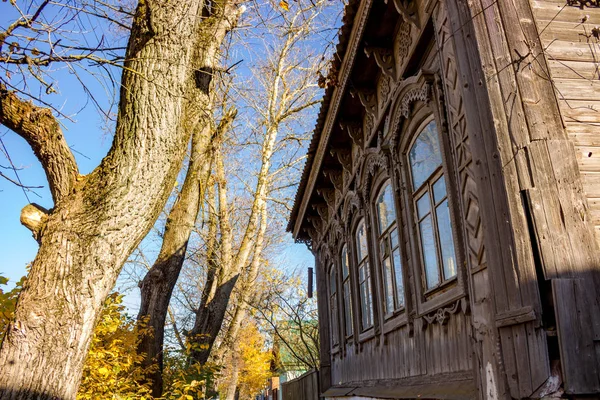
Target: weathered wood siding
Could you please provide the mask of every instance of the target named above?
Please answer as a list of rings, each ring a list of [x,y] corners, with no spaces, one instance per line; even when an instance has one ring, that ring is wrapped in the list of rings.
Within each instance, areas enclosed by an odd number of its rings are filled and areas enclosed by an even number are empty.
[[[418,376],[426,374],[431,376],[472,370],[471,357],[472,348],[469,340],[470,317],[458,312],[450,318],[447,325],[433,324],[424,329],[416,325],[414,335],[410,335],[406,326],[387,334],[385,345],[379,347],[376,339],[372,339],[358,345],[359,350],[354,346],[350,347],[343,358],[339,353],[333,357],[332,370],[332,378],[334,383],[343,383],[347,385],[360,382],[393,379],[400,379]]]
[[[319,370],[312,370],[295,379],[281,384],[282,400],[319,400]]]
[[[600,37],[597,30],[600,23],[600,8],[569,6],[566,0],[531,0],[534,15],[555,87],[563,119],[568,133],[576,149],[577,159],[593,222],[596,228],[596,238],[600,240],[600,73],[599,67],[600,57]]]

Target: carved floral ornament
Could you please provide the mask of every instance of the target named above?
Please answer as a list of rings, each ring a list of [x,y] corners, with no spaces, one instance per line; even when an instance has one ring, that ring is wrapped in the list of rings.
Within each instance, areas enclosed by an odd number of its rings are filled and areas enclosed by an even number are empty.
[[[441,307],[434,312],[423,316],[423,329],[425,329],[430,325],[436,324],[445,325],[448,323],[450,316],[462,311],[465,315],[470,312],[469,305],[468,301],[466,297],[462,297],[461,299],[457,300],[449,305],[444,307]]]

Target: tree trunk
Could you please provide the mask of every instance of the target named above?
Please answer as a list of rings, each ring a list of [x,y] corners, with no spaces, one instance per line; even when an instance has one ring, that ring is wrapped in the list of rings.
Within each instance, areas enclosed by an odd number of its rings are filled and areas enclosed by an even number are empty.
[[[160,397],[162,393],[162,383],[164,328],[165,322],[172,293],[184,263],[188,242],[196,221],[209,177],[212,158],[212,140],[219,140],[223,133],[227,131],[235,116],[235,111],[226,114],[217,128],[213,130],[208,122],[203,130],[200,125],[193,134],[191,155],[185,181],[174,205],[168,216],[163,237],[162,246],[156,261],[141,283],[141,304],[138,316],[138,322],[143,322],[152,329],[152,335],[143,337],[138,347],[138,353],[145,354],[143,365],[147,367],[157,365],[151,376],[145,376],[146,380],[151,382],[153,397]]]
[[[124,262],[152,226],[166,202],[183,159],[190,131],[181,125],[189,122],[184,94],[197,73],[190,67],[199,43],[206,49],[214,48],[215,35],[199,36],[203,1],[169,2],[157,0],[140,2],[137,8],[123,70],[119,112],[114,140],[110,152],[90,175],[78,178],[68,192],[55,197],[55,208],[49,214],[40,235],[40,247],[17,305],[16,314],[0,350],[0,399],[74,399],[92,334],[104,299],[112,288]],[[7,116],[0,111],[0,123]],[[52,187],[65,187],[51,183]]]

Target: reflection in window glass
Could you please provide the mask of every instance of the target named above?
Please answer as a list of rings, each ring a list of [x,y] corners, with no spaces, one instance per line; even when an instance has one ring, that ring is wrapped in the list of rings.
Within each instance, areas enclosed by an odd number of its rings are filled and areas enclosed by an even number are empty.
[[[377,211],[379,226],[379,231],[382,232],[384,231],[394,222],[396,217],[395,212],[394,200],[393,198],[391,185],[388,182],[384,187],[379,196],[377,200]]]
[[[413,189],[416,190],[420,187],[442,163],[442,159],[436,124],[433,120],[424,128],[415,141],[409,153],[409,157],[413,182]]]
[[[447,200],[444,200],[441,204],[437,206],[436,211],[438,229],[443,267],[444,279],[449,279],[453,277],[457,274],[453,237],[451,223]]]
[[[392,186],[390,182],[386,182],[380,190],[379,194],[376,198],[375,207],[378,221],[379,263],[383,279],[384,299],[384,316],[391,317],[395,311],[399,310],[404,307],[404,293],[398,235],[398,231],[396,228],[396,214]]]
[[[330,313],[331,327],[332,345],[336,346],[339,342],[338,337],[338,322],[337,299],[337,289],[335,267],[332,265],[330,268]]]
[[[372,326],[373,322],[372,288],[368,261],[367,258],[368,252],[367,248],[366,231],[364,220],[361,220],[358,226],[355,234],[356,240],[359,280],[359,287],[361,303],[361,325],[362,330],[365,330]]]
[[[434,235],[430,215],[429,215],[419,223],[421,235],[421,243],[424,259],[424,263],[426,278],[427,288],[431,288],[437,286],[439,283],[439,274],[438,270]]]
[[[423,265],[426,289],[432,289],[457,275],[457,269],[452,228],[447,197],[447,188],[442,169],[442,157],[436,124],[432,121],[421,131],[415,140],[409,152],[409,161],[411,172],[414,204],[419,233],[421,258]]]
[[[404,302],[404,289],[403,282],[402,271],[399,248],[396,248],[393,253],[393,260],[395,269],[396,289],[397,301],[398,303],[397,308],[403,308],[405,303]]]
[[[345,244],[342,249],[342,267],[343,285],[344,307],[344,321],[345,333],[347,337],[353,334],[352,307],[351,287],[349,271],[348,252],[347,247]]]

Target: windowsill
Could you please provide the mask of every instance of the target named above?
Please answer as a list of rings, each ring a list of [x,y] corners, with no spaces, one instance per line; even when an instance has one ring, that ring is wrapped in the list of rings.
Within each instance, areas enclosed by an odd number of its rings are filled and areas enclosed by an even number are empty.
[[[408,320],[407,315],[404,308],[403,308],[384,321],[382,332],[383,330],[383,334],[386,334],[395,330],[407,324]]]
[[[371,339],[375,337],[375,331],[373,326],[372,326],[365,331],[359,334],[358,340],[359,338],[359,343],[362,343]]]
[[[337,354],[340,353],[340,348],[339,344],[337,344],[333,347],[332,348],[331,352],[332,356]]]
[[[425,294],[430,297],[417,305],[417,308],[419,316],[425,315],[437,310],[438,309],[465,296],[465,294],[460,285],[458,285],[458,280],[455,278],[444,283],[444,285],[436,288],[432,291],[430,291]]]
[[[423,294],[426,298],[429,297],[433,296],[438,293],[447,291],[447,288],[457,281],[457,275],[455,275],[455,276],[439,284],[432,288],[426,290]]]

